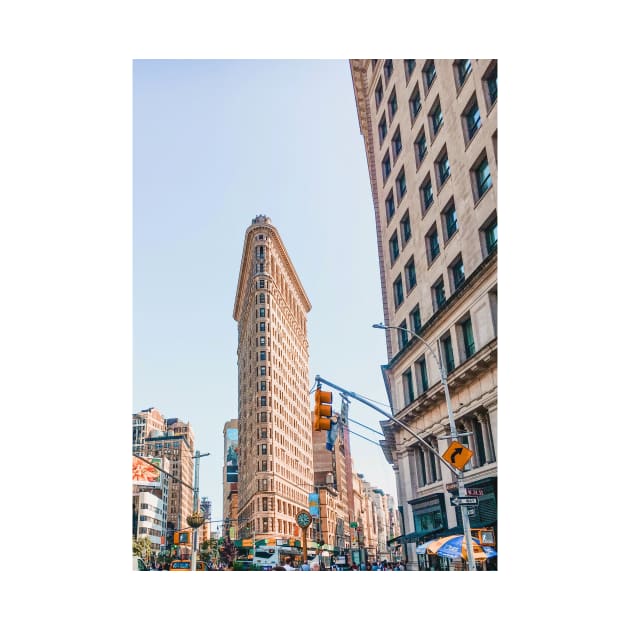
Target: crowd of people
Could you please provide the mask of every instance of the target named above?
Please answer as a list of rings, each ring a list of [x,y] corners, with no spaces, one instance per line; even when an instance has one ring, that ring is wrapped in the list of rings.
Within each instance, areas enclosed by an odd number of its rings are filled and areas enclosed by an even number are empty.
[[[350,565],[349,570],[356,571],[402,571],[406,570],[405,566],[403,562],[391,562],[384,560],[380,561],[362,563],[358,565],[354,563]],[[273,570],[287,570],[291,571],[300,570],[306,571],[331,570],[344,570],[334,563],[330,567],[320,566],[319,562],[307,563],[309,562],[297,562],[287,558],[284,563],[274,567]]]

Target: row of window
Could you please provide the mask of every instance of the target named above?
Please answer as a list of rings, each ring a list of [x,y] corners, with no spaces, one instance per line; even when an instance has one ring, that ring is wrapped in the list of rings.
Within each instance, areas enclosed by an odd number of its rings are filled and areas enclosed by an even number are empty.
[[[496,249],[498,236],[496,213],[493,213],[480,229],[480,238],[483,256],[486,257]],[[461,254],[458,254],[454,260],[448,267],[448,273],[452,295],[463,285],[465,278],[464,264]],[[427,261],[430,266],[440,253],[440,248],[438,228],[434,222],[425,237]],[[444,281],[441,274],[436,283],[432,285],[431,289],[433,309],[435,313],[444,306],[447,301]],[[417,284],[415,257],[411,256],[404,268],[404,276],[406,287],[407,296]],[[454,205],[449,205],[443,214],[443,218],[448,240],[457,229],[456,216]],[[403,304],[405,297],[403,282],[403,274],[398,274],[393,284],[393,291],[394,305],[396,310]],[[390,255],[397,251],[397,234],[390,241]]]
[[[414,362],[411,367],[402,374],[404,405],[408,405],[420,395],[429,389],[430,385],[427,367],[427,359],[425,353]],[[476,350],[471,317],[468,312],[455,326],[461,363],[472,357]],[[456,367],[451,332],[449,331],[439,339],[442,360],[447,374],[453,371]]]
[[[482,78],[488,108],[492,107],[498,98],[498,76],[497,64],[493,63],[487,70]],[[386,89],[393,72],[393,60],[386,60],[384,64],[384,79],[379,79],[374,92],[375,105],[377,114],[384,99],[384,85]],[[459,91],[466,81],[472,70],[471,59],[456,60],[453,65],[456,84]],[[437,73],[434,60],[426,60],[422,72],[421,82],[424,88],[424,97],[428,95],[437,77]],[[409,100],[409,108],[412,125],[416,119],[422,107],[419,82],[413,90]],[[396,89],[394,86],[387,100],[387,111],[391,122],[399,108],[396,93]],[[416,65],[416,60],[404,60],[406,81],[408,84]]]
[[[471,184],[475,201],[479,201],[492,186],[492,178],[485,148],[471,167],[470,174]],[[394,188],[390,191],[385,200],[386,219],[388,223],[395,214],[396,208],[400,206],[407,191],[405,169],[403,165],[396,179],[395,187],[397,195],[397,204],[394,198]],[[431,207],[435,199],[430,171],[421,183],[419,190],[421,213],[423,217]],[[450,176],[451,170],[446,144],[435,162],[436,177],[439,184],[438,193]]]

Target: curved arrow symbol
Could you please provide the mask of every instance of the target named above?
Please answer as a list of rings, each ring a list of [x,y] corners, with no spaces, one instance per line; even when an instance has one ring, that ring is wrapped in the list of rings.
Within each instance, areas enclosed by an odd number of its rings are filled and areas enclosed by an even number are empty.
[[[452,464],[453,462],[454,464],[456,456],[462,454],[463,450],[463,447],[458,447],[460,448],[455,448],[450,458]]]

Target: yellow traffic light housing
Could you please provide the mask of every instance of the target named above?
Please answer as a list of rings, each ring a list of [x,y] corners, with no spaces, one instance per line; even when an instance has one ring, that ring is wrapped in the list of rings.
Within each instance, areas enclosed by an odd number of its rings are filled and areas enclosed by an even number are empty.
[[[190,536],[190,532],[184,531],[182,532],[174,532],[174,545],[191,545]]]
[[[333,415],[332,406],[332,392],[328,391],[324,391],[318,388],[315,392],[315,402],[313,423],[315,431],[329,430],[331,425],[331,416]]]

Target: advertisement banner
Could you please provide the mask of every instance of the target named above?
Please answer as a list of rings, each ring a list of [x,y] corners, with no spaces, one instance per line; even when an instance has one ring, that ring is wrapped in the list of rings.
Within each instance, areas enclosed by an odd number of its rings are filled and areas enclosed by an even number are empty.
[[[145,460],[135,456],[133,456],[132,469],[132,483],[139,485],[153,487],[161,487],[161,472],[156,468]],[[162,458],[145,458],[158,466],[162,467]]]
[[[238,429],[234,428],[228,428],[226,431],[226,442],[225,446],[226,450],[226,483],[234,483],[238,482]]]
[[[309,493],[308,498],[309,513],[315,517],[319,517],[319,497],[318,493]]]

